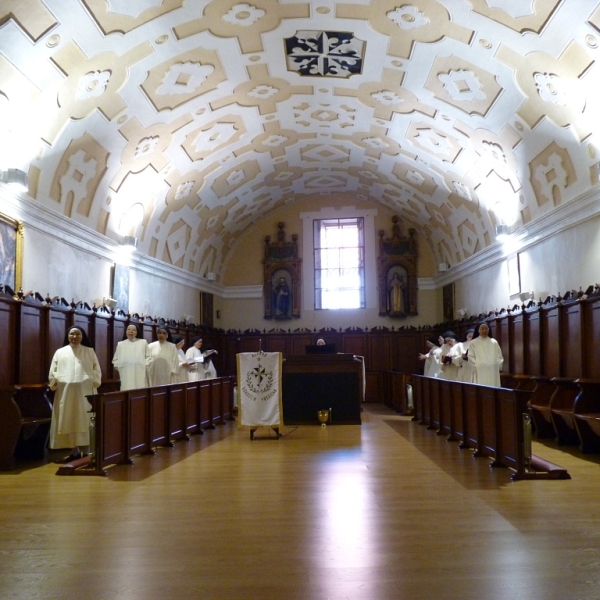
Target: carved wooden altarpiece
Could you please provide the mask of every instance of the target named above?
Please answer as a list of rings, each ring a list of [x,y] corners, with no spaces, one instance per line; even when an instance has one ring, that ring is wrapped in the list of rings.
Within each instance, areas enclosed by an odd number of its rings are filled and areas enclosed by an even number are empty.
[[[392,236],[386,239],[384,230],[379,231],[378,283],[379,297],[379,315],[395,318],[404,318],[418,314],[417,305],[417,264],[418,252],[415,229],[408,229],[408,236],[401,235],[398,216],[393,216]]]
[[[300,317],[301,294],[301,267],[302,259],[298,258],[298,234],[293,234],[290,241],[286,241],[285,226],[283,222],[278,222],[277,241],[271,241],[271,236],[266,236],[265,241],[263,265],[264,269],[264,284],[263,288],[264,306],[264,319],[270,319],[284,320]]]

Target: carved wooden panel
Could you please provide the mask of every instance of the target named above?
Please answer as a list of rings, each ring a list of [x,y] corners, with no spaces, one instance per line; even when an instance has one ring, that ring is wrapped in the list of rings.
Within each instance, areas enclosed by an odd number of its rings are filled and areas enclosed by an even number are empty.
[[[562,321],[561,338],[557,341],[563,350],[562,355],[563,364],[562,365],[561,375],[570,378],[578,378],[582,376],[583,351],[582,344],[582,304],[579,302],[562,307],[561,315]]]
[[[512,349],[511,347],[509,318],[510,316],[508,312],[505,312],[500,314],[496,320],[493,335],[498,342],[503,353],[504,361],[502,368],[502,371],[510,371],[512,363]]]
[[[169,443],[170,439],[170,434],[168,426],[168,411],[169,407],[168,400],[168,389],[164,388],[149,388],[150,402],[150,413],[151,441],[153,446],[163,446]]]
[[[391,347],[392,349],[392,341],[390,333],[379,333],[375,334],[370,334],[367,339],[368,343],[368,352],[365,358],[366,362],[366,368],[369,370],[388,371],[393,369],[392,356]]]
[[[541,314],[542,318],[541,322],[542,328],[542,346],[543,370],[542,374],[551,377],[561,377],[560,364],[560,336],[559,307],[555,306],[550,308],[544,308]]]
[[[311,334],[300,334],[292,336],[291,345],[291,354],[294,355],[306,354],[305,349],[307,345],[311,345],[315,343],[314,336]]]
[[[290,353],[290,349],[291,345],[289,342],[289,336],[284,334],[280,335],[272,335],[266,336],[262,340],[262,347],[263,351],[268,352],[281,352],[284,357]]]
[[[527,311],[527,317],[525,323],[526,327],[525,342],[525,355],[526,369],[525,374],[532,375],[541,375],[542,373],[541,336],[541,310],[536,308],[531,312]]]
[[[180,386],[170,386],[168,397],[168,407],[169,427],[170,439],[182,439],[187,435],[186,428],[186,396],[185,387],[183,384]]]
[[[392,235],[386,239],[384,230],[379,230],[379,255],[377,261],[378,268],[379,312],[380,317],[386,315],[393,318],[404,318],[418,314],[417,303],[417,268],[418,251],[416,240],[416,229],[408,229],[408,236],[403,236],[400,231],[399,218],[395,215],[392,219]]]
[[[50,361],[46,350],[47,346],[47,332],[46,321],[47,309],[41,304],[31,305],[23,302],[20,306],[20,347],[21,355],[19,381],[21,383],[33,384],[47,381]]]
[[[110,312],[100,310],[96,313],[94,325],[94,347],[102,373],[103,379],[113,379],[113,370],[112,359],[114,354],[112,350],[113,345],[112,336],[113,327]]]
[[[585,366],[584,377],[592,379],[600,379],[600,298],[596,298],[592,301],[585,302],[585,329],[584,333],[585,345]]]
[[[416,333],[403,333],[400,335],[396,336],[396,342],[397,362],[395,370],[408,374],[418,372],[419,365],[418,356],[419,352],[423,352],[419,342],[419,335]]]
[[[14,351],[19,347],[16,331],[17,311],[17,303],[11,298],[0,297],[0,330],[2,333],[3,339],[0,345],[0,386],[7,386],[15,382],[16,376],[16,370],[19,353]]]
[[[524,331],[524,322],[525,318],[524,313],[520,312],[511,318],[512,341],[511,348],[512,365],[509,372],[516,374],[524,374],[525,372],[524,350],[525,346]]]
[[[302,282],[301,277],[301,270],[302,260],[298,256],[297,234],[293,234],[290,242],[286,241],[285,226],[283,222],[278,222],[277,240],[272,242],[270,236],[265,237],[265,241],[263,264],[264,282],[263,287],[264,309],[264,319],[287,320],[300,317],[301,313]]]
[[[347,333],[342,336],[343,344],[341,348],[338,346],[337,351],[361,356],[365,356],[366,350],[366,342],[365,333]]]

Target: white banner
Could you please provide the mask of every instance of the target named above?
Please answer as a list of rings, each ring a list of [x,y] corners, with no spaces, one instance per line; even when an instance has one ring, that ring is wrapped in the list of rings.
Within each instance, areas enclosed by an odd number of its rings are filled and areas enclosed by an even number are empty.
[[[238,425],[251,427],[264,426],[278,427],[283,425],[282,396],[281,391],[282,353],[270,353],[259,352],[255,353],[237,353],[238,401]]]

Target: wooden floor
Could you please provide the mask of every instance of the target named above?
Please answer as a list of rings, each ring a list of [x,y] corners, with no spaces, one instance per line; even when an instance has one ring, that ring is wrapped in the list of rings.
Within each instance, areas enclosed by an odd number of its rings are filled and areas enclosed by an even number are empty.
[[[507,469],[490,469],[488,459],[479,459],[405,417],[400,417],[379,405],[366,405],[362,426],[345,426],[284,428],[281,440],[249,440],[249,434],[231,423],[151,455],[137,458],[134,465],[110,468],[108,477],[56,477],[56,464],[28,465],[17,471],[0,474],[0,598],[36,599],[228,599],[493,600],[565,600],[600,599],[600,461],[536,443],[534,452],[570,470],[571,481],[512,481]]]

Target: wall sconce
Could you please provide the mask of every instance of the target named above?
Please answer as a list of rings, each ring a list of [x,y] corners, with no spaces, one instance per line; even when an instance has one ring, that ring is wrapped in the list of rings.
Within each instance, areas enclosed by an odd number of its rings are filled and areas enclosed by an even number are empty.
[[[500,224],[498,225],[497,225],[495,230],[496,234],[496,239],[499,240],[507,239],[512,232],[512,228],[509,226],[505,224]]]
[[[456,311],[460,318],[464,318],[467,314],[467,310],[464,308],[460,308]]]
[[[117,306],[117,300],[109,297],[103,297],[102,301],[104,306],[112,310]]]
[[[530,292],[524,292],[519,294],[519,299],[524,303],[534,298],[534,292],[532,291]]]
[[[0,171],[0,181],[18,189],[21,191],[28,191],[28,175],[23,171],[19,169],[9,169],[5,171]]]
[[[438,264],[438,272],[444,272],[448,270],[449,269],[449,265],[447,263],[443,262]]]
[[[133,249],[137,248],[138,240],[133,236],[122,236],[121,240],[119,242],[120,245],[126,247]]]

